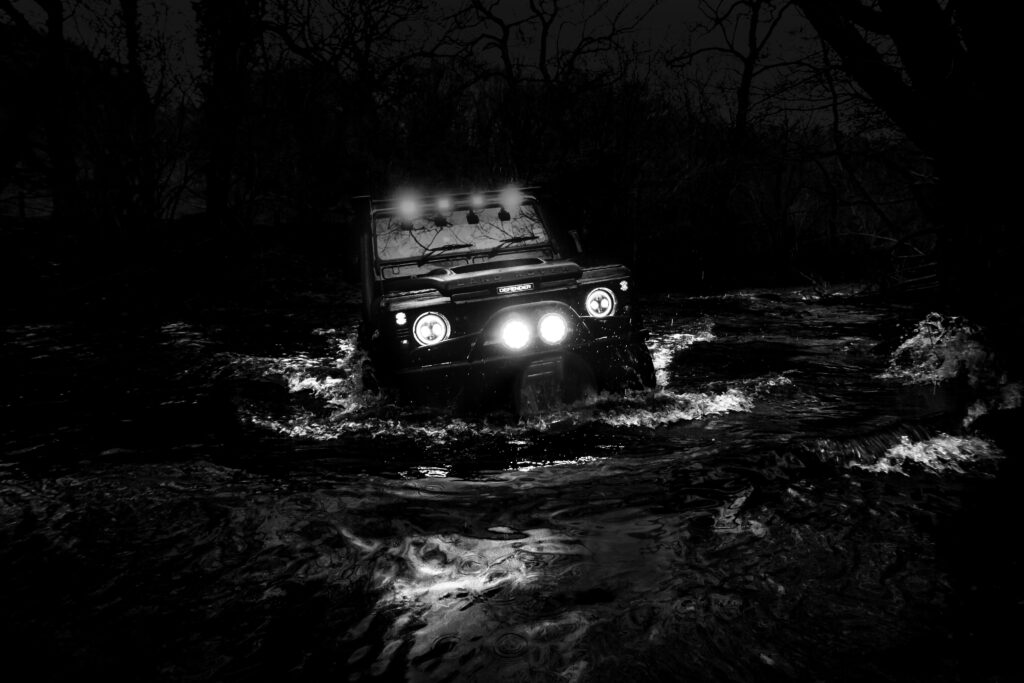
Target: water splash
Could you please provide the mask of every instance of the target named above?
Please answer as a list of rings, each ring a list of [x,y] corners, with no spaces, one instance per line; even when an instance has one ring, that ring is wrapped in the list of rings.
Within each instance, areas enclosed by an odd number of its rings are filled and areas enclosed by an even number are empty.
[[[754,397],[765,389],[760,378],[738,386],[722,386],[702,392],[637,391],[604,395],[514,424],[507,416],[479,419],[455,417],[446,412],[426,411],[416,414],[390,403],[385,395],[366,386],[363,379],[368,357],[358,345],[356,325],[312,331],[325,342],[316,350],[277,356],[215,351],[209,338],[188,323],[172,323],[163,328],[168,344],[203,357],[202,370],[222,382],[257,383],[257,396],[248,396],[244,385],[234,406],[243,422],[291,438],[326,441],[354,436],[375,439],[401,438],[414,440],[428,450],[442,449],[460,441],[471,442],[482,437],[496,437],[502,441],[529,441],[535,436],[593,425],[650,429],[728,412],[750,411]],[[696,343],[714,340],[712,319],[704,317],[684,332],[668,332],[652,336],[649,342],[662,385],[668,381],[668,366],[676,353]],[[781,376],[768,381],[766,387],[790,383]],[[189,369],[190,374],[198,371],[198,365]]]
[[[943,433],[926,440],[913,441],[907,436],[902,436],[898,444],[891,447],[874,463],[854,462],[849,466],[873,472],[908,474],[905,467],[915,465],[936,473],[951,471],[963,474],[965,465],[982,460],[988,460],[1001,457],[1001,451],[987,440],[974,436],[952,436]]]
[[[314,335],[326,337],[328,342],[327,355],[316,356],[306,353],[299,353],[294,356],[268,359],[265,369],[266,373],[283,377],[290,393],[307,392],[323,400],[334,409],[337,416],[347,415],[364,409],[378,407],[383,397],[365,387],[363,368],[368,359],[364,351],[358,347],[357,335],[354,330],[319,329],[314,331]]]
[[[982,329],[959,317],[932,313],[918,323],[915,334],[904,341],[893,353],[888,369],[882,374],[883,378],[900,380],[911,384],[934,383],[961,378],[973,392],[974,398],[962,420],[962,425],[966,428],[974,424],[977,419],[993,411],[1017,409],[1024,403],[1024,390],[1019,382],[1010,381],[997,359],[984,343]]]
[[[547,414],[536,416],[519,423],[509,423],[508,418],[488,419],[457,418],[446,413],[430,412],[414,415],[388,402],[385,396],[363,385],[363,365],[369,361],[358,345],[354,329],[314,331],[328,341],[327,354],[315,355],[304,353],[281,357],[229,356],[225,372],[246,376],[272,377],[281,381],[292,395],[308,395],[317,400],[327,413],[298,406],[286,415],[267,413],[258,403],[239,406],[241,417],[250,424],[294,438],[328,441],[349,436],[376,438],[409,438],[437,450],[458,441],[497,436],[507,441],[594,424],[622,427],[654,428],[728,412],[749,411],[752,406],[751,392],[761,391],[760,386],[726,387],[704,393],[677,393],[666,390],[604,394]],[[663,334],[655,338],[656,355],[664,366],[674,353],[697,342],[713,340],[711,319],[702,319],[695,332]],[[789,383],[787,377],[769,379],[768,385]]]
[[[624,395],[605,394],[560,410],[532,417],[519,423],[459,418],[443,415],[404,416],[390,413],[382,405],[368,406],[362,411],[343,410],[325,418],[310,412],[299,412],[284,418],[270,416],[251,409],[243,411],[244,418],[251,424],[294,438],[328,441],[348,436],[411,439],[431,450],[440,449],[459,441],[469,442],[485,437],[497,437],[510,444],[537,436],[558,433],[591,425],[604,425],[612,427],[653,429],[684,421],[692,421],[723,413],[751,411],[754,400],[741,388],[729,388],[719,392],[676,393],[665,390],[654,392],[630,392]]]
[[[965,428],[972,426],[978,418],[995,411],[1019,409],[1024,403],[1024,387],[1018,382],[1006,382],[994,393],[976,400],[968,409],[962,423]]]
[[[671,379],[669,368],[677,353],[686,349],[696,343],[713,341],[716,337],[712,332],[713,322],[710,318],[702,318],[697,323],[693,332],[669,332],[658,334],[652,334],[646,342],[651,355],[656,374],[656,380],[659,387],[667,387]]]
[[[908,383],[936,383],[960,377],[965,378],[972,387],[990,384],[996,374],[992,355],[981,342],[981,329],[962,318],[932,312],[918,323],[914,334],[903,342],[893,353],[888,369],[882,374],[884,378],[901,380]]]
[[[514,469],[519,472],[531,472],[543,468],[573,466],[589,466],[601,462],[604,458],[586,455],[570,460],[550,460],[543,462],[520,462]],[[519,442],[524,444],[527,442]]]
[[[508,433],[522,433],[516,427],[495,425],[482,421],[471,421],[439,415],[417,419],[415,416],[403,417],[384,415],[374,414],[368,410],[362,412],[342,411],[323,418],[311,412],[299,412],[286,418],[274,418],[249,409],[244,415],[248,423],[294,438],[327,441],[349,436],[360,436],[373,439],[382,438],[405,438],[428,444],[433,448],[443,447],[461,438],[471,439],[503,432]]]
[[[643,395],[632,394],[604,406],[595,406],[595,411],[586,417],[590,420],[616,427],[635,427],[654,428],[682,421],[691,421],[722,413],[751,411],[753,403],[748,394],[739,388],[730,388],[720,393],[676,393],[665,390]]]

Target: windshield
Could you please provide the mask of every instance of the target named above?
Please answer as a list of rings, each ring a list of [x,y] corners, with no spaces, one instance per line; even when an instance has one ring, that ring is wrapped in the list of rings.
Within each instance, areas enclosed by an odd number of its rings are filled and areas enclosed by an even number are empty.
[[[549,244],[549,239],[534,205],[526,203],[509,211],[508,220],[501,220],[501,207],[496,206],[477,209],[458,209],[444,218],[442,225],[438,225],[434,217],[419,218],[405,224],[397,215],[378,215],[373,221],[378,259],[382,261],[402,261],[414,260],[421,263],[433,258],[449,258],[466,254],[484,252],[495,255],[518,246],[534,247]],[[474,215],[479,219],[476,223],[470,222]]]

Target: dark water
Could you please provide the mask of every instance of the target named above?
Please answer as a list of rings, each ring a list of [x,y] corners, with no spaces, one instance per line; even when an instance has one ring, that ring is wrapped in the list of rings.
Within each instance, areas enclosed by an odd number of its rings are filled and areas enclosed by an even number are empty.
[[[10,326],[5,336],[4,456],[0,464],[0,646],[13,669],[31,671],[33,679],[238,680],[723,680],[1014,680],[1020,623],[1019,510],[1005,484],[1016,455],[970,427],[972,418],[1015,396],[981,397],[962,381],[926,382],[942,363],[893,370],[889,361],[923,312],[776,291],[651,302],[648,313],[661,391],[608,398],[520,425],[501,414],[478,420],[399,407],[361,389],[353,302],[334,308],[321,301],[300,312],[239,312],[143,325],[116,319],[80,324]]]

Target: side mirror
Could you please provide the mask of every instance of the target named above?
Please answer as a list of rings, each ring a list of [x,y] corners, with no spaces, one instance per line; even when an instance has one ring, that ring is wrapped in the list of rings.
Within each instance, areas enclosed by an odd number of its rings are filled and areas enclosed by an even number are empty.
[[[568,233],[572,239],[574,243],[576,249],[578,253],[582,254],[584,250],[580,236],[577,230],[569,230]]]

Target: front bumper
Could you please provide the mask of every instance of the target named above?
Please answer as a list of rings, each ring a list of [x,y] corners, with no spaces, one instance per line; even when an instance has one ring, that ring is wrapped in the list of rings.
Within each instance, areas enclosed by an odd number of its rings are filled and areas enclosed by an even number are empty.
[[[565,362],[578,367],[582,364],[592,375],[598,391],[613,391],[654,386],[654,370],[645,343],[646,331],[635,329],[631,320],[623,315],[601,319],[574,317],[574,335],[563,345],[549,346],[538,344],[520,351],[511,351],[495,341],[494,327],[501,321],[490,321],[478,335],[453,339],[431,347],[419,348],[393,359],[385,383],[393,386],[403,398],[417,402],[446,402],[459,397],[467,405],[485,407],[508,398],[517,377],[528,368],[541,366],[550,361]],[[501,314],[508,315],[508,308]]]

